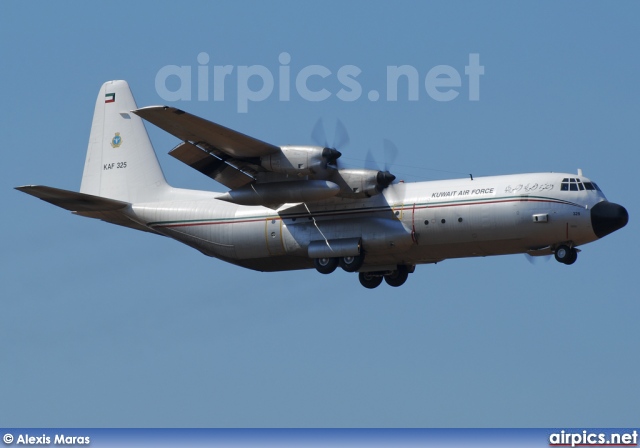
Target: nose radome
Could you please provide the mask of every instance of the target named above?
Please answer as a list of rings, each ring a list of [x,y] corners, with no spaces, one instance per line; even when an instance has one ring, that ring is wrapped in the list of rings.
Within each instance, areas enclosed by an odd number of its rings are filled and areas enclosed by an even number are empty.
[[[591,210],[591,219],[593,231],[598,238],[601,238],[625,226],[628,222],[629,217],[626,209],[620,205],[606,201],[602,201],[595,205]]]

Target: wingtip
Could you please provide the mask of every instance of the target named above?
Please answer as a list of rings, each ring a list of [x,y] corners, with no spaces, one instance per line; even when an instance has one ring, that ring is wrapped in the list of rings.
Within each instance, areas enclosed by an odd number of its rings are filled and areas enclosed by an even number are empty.
[[[14,187],[14,189],[15,189],[22,192],[27,192],[25,191],[35,188],[33,187],[37,187],[37,185],[25,185],[21,186]]]
[[[165,110],[176,109],[172,107],[165,105],[154,105],[150,106],[140,107],[138,108],[130,111],[137,114],[139,113],[137,112],[153,111],[163,109],[161,110]]]

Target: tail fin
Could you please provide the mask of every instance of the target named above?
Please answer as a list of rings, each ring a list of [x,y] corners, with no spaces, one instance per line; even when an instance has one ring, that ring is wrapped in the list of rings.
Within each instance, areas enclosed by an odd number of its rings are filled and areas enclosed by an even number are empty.
[[[127,82],[122,80],[108,81],[102,86],[96,102],[80,192],[131,203],[159,200],[168,186],[165,179],[141,118],[129,111],[138,109]]]

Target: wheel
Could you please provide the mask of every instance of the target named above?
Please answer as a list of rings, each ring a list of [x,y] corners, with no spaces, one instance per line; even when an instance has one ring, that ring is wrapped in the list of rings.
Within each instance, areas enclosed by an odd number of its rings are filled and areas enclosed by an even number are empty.
[[[361,252],[360,255],[343,257],[340,259],[339,263],[343,270],[347,272],[355,272],[363,265],[364,261],[364,252]]]
[[[387,284],[394,287],[398,287],[404,284],[407,279],[409,274],[408,269],[406,265],[399,265],[396,270],[390,274],[383,276]]]
[[[371,272],[360,272],[359,275],[359,280],[362,286],[369,289],[373,289],[379,286],[383,280],[383,276],[379,274],[377,275]]]
[[[576,250],[565,245],[561,245],[556,248],[555,253],[555,259],[559,262],[564,264],[569,265],[573,264],[577,259],[577,252]]]
[[[314,264],[317,271],[323,274],[329,274],[333,272],[337,267],[339,263],[339,258],[318,258],[314,260]]]

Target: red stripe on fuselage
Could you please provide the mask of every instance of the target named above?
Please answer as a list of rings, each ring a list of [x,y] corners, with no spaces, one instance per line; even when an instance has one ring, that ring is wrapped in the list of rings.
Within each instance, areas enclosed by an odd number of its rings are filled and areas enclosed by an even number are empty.
[[[513,198],[515,199],[492,200],[477,202],[464,202],[464,203],[424,205],[419,206],[413,205],[395,209],[398,210],[410,210],[414,211],[419,209],[436,208],[476,205],[482,205],[515,202],[540,202],[557,203],[579,207],[579,205],[560,200],[535,199],[529,198]],[[193,222],[169,224],[151,224],[151,227],[161,227],[165,228],[198,226],[241,223],[258,222],[274,219],[291,219],[305,217],[310,215],[294,215],[296,216],[275,217],[273,216],[269,217],[240,220],[218,221]],[[393,210],[390,208],[380,208],[378,209],[355,209],[347,211],[338,211],[316,212],[312,214],[315,216],[333,216],[335,217],[366,213],[379,213]]]

